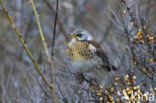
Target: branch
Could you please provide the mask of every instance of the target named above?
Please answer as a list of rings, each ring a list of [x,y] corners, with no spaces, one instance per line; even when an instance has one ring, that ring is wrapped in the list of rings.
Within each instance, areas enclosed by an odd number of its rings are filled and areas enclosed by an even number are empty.
[[[57,20],[58,18],[58,23],[60,27],[60,31],[62,31],[62,32],[65,37],[66,42],[70,41],[69,40],[69,38],[65,29],[62,23],[60,18],[59,17],[58,15]],[[43,0],[43,1],[47,6],[53,14],[57,14],[55,13],[57,12],[49,2],[48,0]]]
[[[50,65],[51,71],[51,80],[53,87],[52,85],[51,90],[53,97],[53,102],[56,103],[57,98],[56,95],[55,88],[54,73],[54,68],[53,70],[54,66],[52,65],[54,65],[52,61],[54,60],[52,59],[51,61],[51,59],[48,51],[47,44],[46,44],[42,29],[40,23],[38,14],[36,8],[34,4],[34,2],[35,1],[31,0],[30,1],[32,5],[32,7],[36,17],[37,23],[41,38],[43,46],[44,46],[44,49],[46,53],[47,58],[48,56],[48,61]],[[58,11],[58,0],[57,2],[57,6],[55,7],[57,7],[57,11]],[[53,51],[54,44],[52,45],[52,49]],[[57,20],[55,20],[55,24],[54,25],[56,26],[56,22]],[[54,33],[55,35],[55,31],[56,27],[54,29]],[[57,15],[56,14],[56,19],[57,19]],[[55,38],[54,36],[53,39]],[[57,12],[55,13],[57,14]],[[53,54],[52,57],[53,58]]]
[[[9,21],[17,36],[20,41],[20,42],[22,45],[22,46],[31,60],[35,67],[38,72],[46,84],[50,87],[52,87],[52,85],[50,85],[50,84],[46,78],[41,71],[39,67],[31,53],[26,44],[25,44],[23,39],[22,38],[22,34],[20,34],[17,28],[12,20],[9,15],[8,12],[5,7],[2,1],[3,0],[0,0],[0,4],[4,12],[6,17]]]
[[[52,61],[51,60],[48,50],[47,45],[45,41],[45,37],[44,37],[42,29],[40,24],[39,17],[38,13],[37,12],[36,8],[34,4],[34,2],[35,1],[31,0],[30,1],[32,5],[33,10],[35,14],[36,18],[39,31],[42,42],[42,44],[43,44],[46,55],[48,58],[48,62]]]
[[[58,12],[58,2],[59,4],[58,0],[57,0],[56,9],[55,18],[54,27],[53,34],[52,47],[52,60],[53,62],[51,63],[54,64],[54,49],[55,43],[56,29],[57,20]],[[53,74],[53,69],[52,72]],[[54,66],[55,65],[53,65],[53,66]]]
[[[55,41],[56,27],[57,22],[58,10],[59,1],[57,0],[56,3],[56,9],[55,18],[54,27],[53,34],[52,47],[52,59],[51,72],[51,79],[53,84],[55,84],[54,77],[54,51]],[[56,103],[56,98],[57,100],[56,95],[53,95],[54,99],[53,97],[54,101],[54,103]],[[54,90],[55,92],[55,89]]]
[[[58,0],[57,0],[56,9],[55,17],[54,28],[53,34],[52,47],[52,58],[54,55],[54,51],[55,41],[56,29],[57,20],[58,12],[58,2],[59,4]]]

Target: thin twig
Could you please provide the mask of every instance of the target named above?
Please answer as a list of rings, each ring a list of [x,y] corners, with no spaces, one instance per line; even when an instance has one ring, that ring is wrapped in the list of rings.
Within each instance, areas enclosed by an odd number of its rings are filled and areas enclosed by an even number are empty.
[[[54,76],[55,78],[54,73],[54,50],[55,42],[56,28],[57,20],[58,12],[59,0],[56,0],[56,10],[55,17],[54,28],[53,33],[52,46],[52,59],[51,72],[51,79],[54,86],[55,84],[55,80]],[[57,98],[55,93],[54,95],[53,93],[53,97],[54,101],[53,99],[54,103],[56,103]],[[54,89],[53,89],[54,91],[56,90]]]
[[[48,58],[48,62],[52,61],[51,60],[48,50],[47,45],[45,41],[45,37],[44,37],[43,33],[39,19],[39,16],[37,12],[36,8],[34,4],[34,2],[35,1],[31,0],[30,1],[32,5],[32,7],[36,17],[38,27],[40,34],[43,46],[44,46],[44,48],[46,55]]]
[[[51,75],[51,79],[52,85],[51,86],[51,90],[53,97],[53,102],[56,103],[57,98],[56,95],[55,89],[54,74],[54,70],[53,61],[52,63],[53,59],[51,60],[48,50],[47,45],[45,41],[45,40],[41,26],[39,19],[38,12],[37,14],[36,8],[34,4],[34,1],[32,0],[30,0],[32,5],[32,7],[34,11],[36,17],[37,23],[41,38],[43,46],[44,46],[44,49],[46,53],[47,58],[48,56],[48,61],[50,65]],[[58,10],[58,2],[56,7],[57,7]],[[55,19],[55,24],[53,25],[56,25],[56,21]],[[55,26],[54,31],[56,28]],[[57,19],[57,14],[56,17]],[[52,47],[53,49],[53,44]]]
[[[53,34],[52,47],[52,58],[54,55],[54,51],[55,41],[56,29],[57,20],[58,12],[58,5],[59,1],[57,0],[56,9],[55,18],[54,27]]]
[[[61,30],[62,32],[65,37],[66,42],[70,41],[69,40],[69,38],[65,29],[60,18],[59,17],[58,15],[57,20],[60,28],[60,32]],[[48,0],[43,0],[43,1],[54,15],[55,13],[56,15],[56,11],[53,7]]]

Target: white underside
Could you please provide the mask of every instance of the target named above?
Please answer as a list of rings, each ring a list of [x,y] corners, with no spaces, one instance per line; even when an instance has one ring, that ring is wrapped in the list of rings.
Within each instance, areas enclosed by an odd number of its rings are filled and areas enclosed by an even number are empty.
[[[93,69],[97,67],[91,62],[89,61],[74,61],[72,62],[71,63],[73,68],[75,72],[87,72],[91,70],[89,69]]]
[[[74,72],[82,72],[82,73],[91,77],[97,80],[98,80],[99,83],[101,83],[105,84],[103,81],[107,82],[105,80],[109,79],[107,77],[108,73],[107,75],[108,72],[107,72],[103,69],[100,70],[96,68],[96,67],[92,62],[86,61],[81,62],[83,61],[75,61],[70,63],[72,63],[72,65]]]

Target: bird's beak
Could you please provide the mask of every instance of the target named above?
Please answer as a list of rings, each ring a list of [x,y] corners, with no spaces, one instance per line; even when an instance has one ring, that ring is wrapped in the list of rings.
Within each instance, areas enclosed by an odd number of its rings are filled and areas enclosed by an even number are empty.
[[[75,37],[76,37],[76,34],[74,33],[70,33],[70,36]]]

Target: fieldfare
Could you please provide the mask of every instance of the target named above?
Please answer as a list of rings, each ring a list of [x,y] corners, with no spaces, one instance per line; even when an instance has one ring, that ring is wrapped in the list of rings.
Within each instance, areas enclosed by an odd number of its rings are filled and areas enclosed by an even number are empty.
[[[85,30],[81,29],[77,29],[72,33],[70,34],[71,38],[67,45],[67,50],[68,56],[72,66],[73,67],[78,71],[83,73],[85,71],[89,72],[93,70],[89,70],[92,69],[101,70],[101,69],[106,71],[117,70],[117,68],[111,64],[110,63],[108,58],[104,51],[101,48],[99,44],[94,41],[92,36]]]

